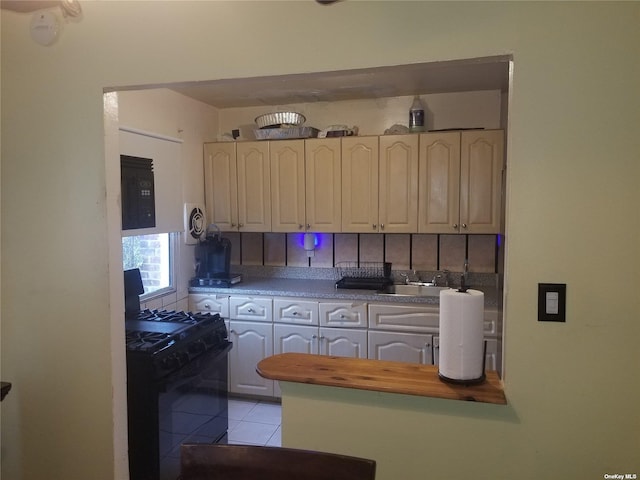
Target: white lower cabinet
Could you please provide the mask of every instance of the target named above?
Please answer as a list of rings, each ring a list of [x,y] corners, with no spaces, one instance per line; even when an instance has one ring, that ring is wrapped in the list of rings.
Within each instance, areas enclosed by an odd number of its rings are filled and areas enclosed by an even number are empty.
[[[233,393],[266,396],[274,396],[274,381],[263,378],[256,371],[257,364],[263,359],[273,354],[273,323],[259,322],[250,322],[231,320],[229,324],[229,340],[234,343],[229,355],[229,391]]]
[[[257,364],[263,359],[273,355],[273,325],[272,320],[273,302],[271,298],[247,296],[230,296],[229,301],[230,318],[229,325],[229,340],[234,343],[229,355],[229,392],[233,393],[272,397],[274,390],[274,381],[263,378],[256,371]]]
[[[341,328],[325,328],[321,327],[319,330],[319,353],[323,355],[337,356],[353,358],[367,358],[367,334],[366,330],[362,330]]]
[[[403,362],[425,364],[433,364],[433,342],[431,334],[390,332],[369,330],[368,335],[368,358],[371,359]]]

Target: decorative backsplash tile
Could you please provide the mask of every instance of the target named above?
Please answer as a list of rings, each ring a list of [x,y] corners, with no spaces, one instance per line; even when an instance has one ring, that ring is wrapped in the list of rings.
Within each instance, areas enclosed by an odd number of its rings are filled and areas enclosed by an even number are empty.
[[[496,235],[470,235],[468,238],[468,253],[469,271],[473,272],[492,273],[496,272]]]
[[[438,270],[438,235],[428,234],[416,234],[411,236],[412,237],[411,248],[411,253],[412,263],[411,268],[420,271],[431,271]]]
[[[232,241],[232,264],[247,266],[293,267],[302,268],[331,268],[341,262],[381,262],[385,261],[393,263],[393,270],[411,270],[431,272],[445,269],[454,272],[463,272],[465,258],[468,259],[470,273],[498,273],[502,261],[501,251],[498,244],[499,236],[493,235],[382,234],[317,234],[317,244],[313,257],[308,257],[303,246],[303,234],[295,233],[227,233],[222,234]]]
[[[439,270],[446,270],[459,272],[463,270],[466,254],[466,236],[462,235],[439,235]]]
[[[260,233],[247,233],[241,235],[242,255],[242,263],[245,265],[261,265],[264,263],[263,256],[263,235]]]
[[[384,262],[384,238],[383,234],[360,234],[359,243],[359,262]]]
[[[359,234],[339,233],[334,235],[334,248],[335,264],[338,264],[342,262],[349,262],[356,261],[358,257],[358,240]]]
[[[393,269],[409,270],[411,267],[411,235],[407,234],[389,234],[385,236],[385,250],[384,261],[393,263]]]
[[[333,244],[334,240],[334,235],[325,233],[321,234],[315,234],[317,240],[316,245],[316,249],[313,256],[310,259],[311,267],[321,267],[332,268],[334,265],[333,253],[335,248]]]
[[[282,233],[264,233],[264,264],[270,266],[286,266],[286,234]]]

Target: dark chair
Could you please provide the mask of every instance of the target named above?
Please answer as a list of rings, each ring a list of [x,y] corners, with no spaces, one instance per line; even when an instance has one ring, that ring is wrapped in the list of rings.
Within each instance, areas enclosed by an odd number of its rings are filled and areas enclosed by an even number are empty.
[[[181,449],[181,480],[331,480],[375,480],[376,462],[368,459],[323,452],[276,447],[211,444],[182,444]]]

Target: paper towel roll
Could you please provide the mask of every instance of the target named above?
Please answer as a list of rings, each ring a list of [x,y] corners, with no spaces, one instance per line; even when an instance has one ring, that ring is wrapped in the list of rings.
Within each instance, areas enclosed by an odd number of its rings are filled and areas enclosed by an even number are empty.
[[[484,293],[476,290],[468,290],[464,293],[454,289],[440,291],[439,324],[440,345],[439,350],[439,375],[442,380],[463,383],[481,382],[484,378],[484,327]]]

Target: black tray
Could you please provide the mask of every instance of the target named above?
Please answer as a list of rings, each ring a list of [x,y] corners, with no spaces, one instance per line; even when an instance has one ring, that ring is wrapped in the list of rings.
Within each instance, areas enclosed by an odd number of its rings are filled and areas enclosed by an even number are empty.
[[[379,277],[370,278],[348,277],[344,277],[336,283],[336,288],[341,289],[357,289],[380,290],[393,283],[391,278]]]

